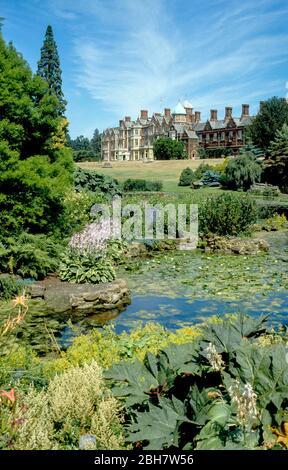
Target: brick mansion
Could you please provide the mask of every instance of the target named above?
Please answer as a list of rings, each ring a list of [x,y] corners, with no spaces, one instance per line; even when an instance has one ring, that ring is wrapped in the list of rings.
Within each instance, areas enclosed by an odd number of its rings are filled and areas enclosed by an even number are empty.
[[[138,118],[134,121],[128,116],[118,122],[120,126],[104,130],[102,137],[102,160],[106,161],[127,160],[153,160],[153,144],[156,139],[164,136],[182,141],[189,158],[194,159],[198,157],[198,151],[201,147],[205,149],[228,148],[232,154],[237,154],[239,150],[245,143],[245,128],[251,121],[248,104],[243,104],[241,116],[237,118],[233,116],[231,107],[226,107],[224,119],[218,119],[217,110],[211,108],[210,119],[201,122],[201,113],[197,111],[193,112],[193,107],[187,100],[182,103],[180,101],[173,110],[165,108],[163,113],[154,113],[150,117],[147,110],[141,110]]]

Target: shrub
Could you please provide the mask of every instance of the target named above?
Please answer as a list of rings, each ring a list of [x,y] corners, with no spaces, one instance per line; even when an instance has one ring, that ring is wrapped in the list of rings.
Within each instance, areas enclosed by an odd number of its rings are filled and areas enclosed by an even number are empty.
[[[61,231],[59,231],[59,237],[63,238],[63,236],[70,236],[77,231],[81,230],[86,224],[88,224],[91,218],[90,212],[93,205],[98,203],[99,204],[107,202],[103,193],[93,193],[89,191],[83,190],[79,192],[72,189],[66,193],[63,203],[65,208],[62,219],[61,224]]]
[[[271,231],[277,231],[283,229],[287,222],[287,220],[284,214],[280,215],[276,213],[274,215],[270,217],[263,221],[263,223],[261,226],[262,230]]]
[[[217,172],[209,170],[205,172],[202,178],[202,181],[203,185],[208,186],[212,186],[210,187],[216,186],[220,186],[220,184],[221,174]]]
[[[75,189],[78,191],[84,190],[93,192],[102,193],[108,196],[121,195],[121,192],[119,184],[116,180],[108,176],[98,173],[93,170],[88,170],[80,168],[77,168],[74,175],[74,179]]]
[[[113,281],[115,279],[116,275],[112,262],[108,257],[86,252],[87,253],[78,253],[74,251],[69,251],[62,257],[59,269],[59,275],[62,280],[77,283],[94,283],[94,284]]]
[[[193,170],[190,168],[188,167],[184,169],[183,170],[181,173],[178,185],[181,186],[191,186],[191,183],[195,180],[195,176]]]
[[[246,191],[254,184],[260,180],[262,169],[260,164],[256,162],[255,157],[251,154],[241,155],[228,161],[223,177],[221,178],[221,182],[223,186],[229,189],[236,190],[240,189]]]
[[[20,290],[19,284],[18,286],[14,277],[10,275],[0,275],[0,300],[8,300],[17,295]]]
[[[201,163],[195,171],[194,173],[195,175],[195,179],[201,179],[205,173],[205,172],[209,171],[213,171],[213,166],[205,163]]]
[[[201,159],[216,158],[226,157],[232,154],[230,149],[226,147],[224,147],[210,148],[212,149],[200,147],[199,150],[199,156]]]
[[[19,394],[16,404],[16,409],[13,420],[18,423],[14,433],[10,448],[20,450],[79,449],[79,439],[81,435],[86,434],[94,435],[96,439],[92,449],[119,449],[124,448],[124,435],[122,425],[123,417],[120,404],[109,392],[104,381],[101,368],[94,362],[81,367],[75,367],[51,380],[46,390],[36,391],[32,386],[27,394]]]
[[[221,235],[237,235],[247,230],[252,224],[256,222],[257,213],[255,205],[252,199],[245,195],[231,194],[221,194],[220,196],[208,198],[205,202],[200,205],[199,210],[199,226],[200,232],[204,235],[211,233]]]
[[[279,186],[283,192],[288,193],[288,124],[284,124],[281,130],[278,130],[276,133],[275,140],[271,144],[268,150],[268,158],[265,163],[264,175],[263,176],[264,180],[270,183],[275,184]]]
[[[168,160],[187,159],[188,156],[185,150],[184,145],[181,141],[176,140],[166,137],[160,137],[154,141],[153,149],[155,160]]]
[[[24,278],[28,277],[36,279],[43,279],[48,273],[56,271],[59,263],[60,253],[62,250],[62,246],[56,243],[50,238],[49,238],[44,235],[34,235],[26,233],[22,233],[18,239],[8,238],[5,243],[0,244],[0,271],[5,272],[9,269],[10,273],[17,274]]]
[[[163,188],[163,183],[159,181],[149,181],[142,179],[132,179],[128,178],[124,183],[123,187],[124,191],[161,191]]]

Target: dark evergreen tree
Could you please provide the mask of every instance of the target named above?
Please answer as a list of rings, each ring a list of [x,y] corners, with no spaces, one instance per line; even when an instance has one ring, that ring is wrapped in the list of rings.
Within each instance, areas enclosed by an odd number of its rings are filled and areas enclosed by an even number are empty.
[[[288,125],[284,124],[281,130],[277,131],[275,139],[271,144],[268,150],[268,158],[265,162],[264,180],[275,185],[279,186],[283,192],[288,193]]]
[[[91,146],[93,150],[95,157],[96,160],[101,160],[101,135],[98,129],[96,128],[94,132],[93,136],[91,140]]]
[[[44,41],[43,45],[41,49],[41,57],[38,64],[37,74],[47,81],[50,93],[54,93],[58,99],[59,103],[59,114],[64,115],[67,102],[65,101],[62,89],[62,73],[60,65],[60,61],[56,43],[54,37],[52,27],[48,25],[45,35]]]

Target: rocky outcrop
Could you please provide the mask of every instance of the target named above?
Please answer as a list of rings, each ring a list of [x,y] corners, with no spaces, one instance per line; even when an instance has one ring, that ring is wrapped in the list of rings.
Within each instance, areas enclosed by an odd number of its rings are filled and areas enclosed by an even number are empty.
[[[214,236],[205,240],[207,244],[205,247],[205,252],[218,252],[226,254],[253,255],[258,254],[262,252],[267,252],[269,249],[269,244],[266,240],[257,238],[249,238],[227,237]]]
[[[116,280],[109,283],[95,284],[74,284],[66,282],[62,282],[56,278],[52,278],[30,286],[30,294],[32,299],[43,299],[47,309],[47,313],[55,313],[70,312],[78,314],[86,315],[116,310],[122,312],[130,302],[130,292],[127,284],[125,280]]]

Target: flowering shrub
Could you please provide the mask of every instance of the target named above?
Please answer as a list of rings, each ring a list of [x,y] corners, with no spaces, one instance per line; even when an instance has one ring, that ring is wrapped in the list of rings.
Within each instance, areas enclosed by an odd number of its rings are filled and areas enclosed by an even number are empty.
[[[108,245],[110,234],[110,224],[109,220],[100,222],[94,222],[88,225],[80,232],[73,235],[70,241],[67,253],[63,256],[60,264],[59,273],[61,279],[65,281],[80,283],[94,283],[109,282],[114,280],[116,276],[111,257],[108,252]]]

